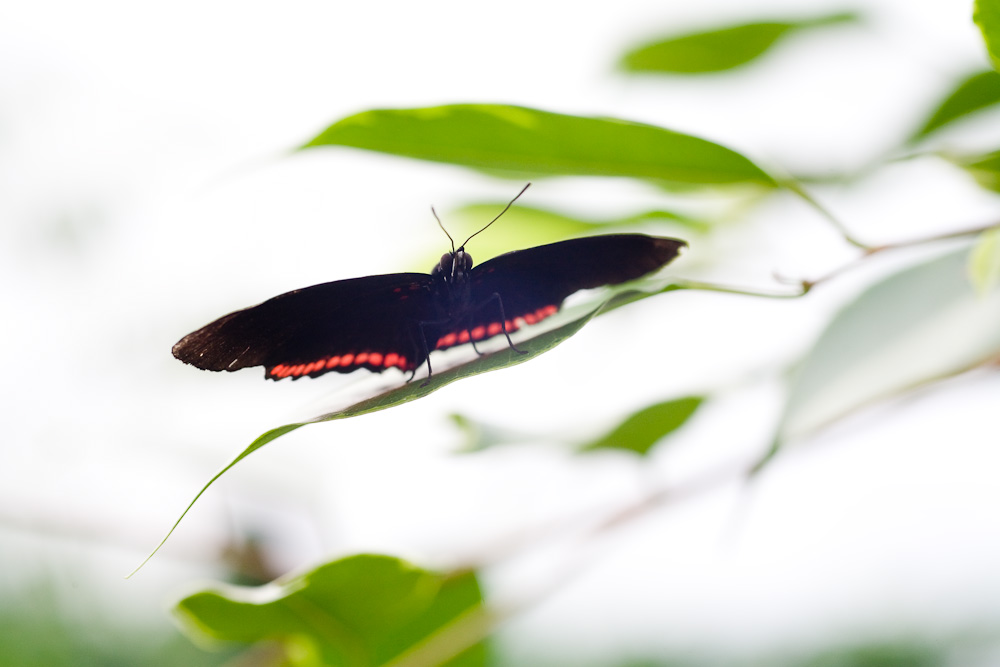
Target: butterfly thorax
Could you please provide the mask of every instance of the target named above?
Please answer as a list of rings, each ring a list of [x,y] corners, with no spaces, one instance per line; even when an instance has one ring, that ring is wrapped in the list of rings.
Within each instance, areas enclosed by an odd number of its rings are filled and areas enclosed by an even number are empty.
[[[439,315],[445,318],[452,319],[457,318],[466,312],[471,305],[471,287],[469,275],[473,265],[473,260],[470,254],[465,251],[463,247],[454,252],[445,253],[438,264],[433,269],[431,274],[434,279],[434,290],[439,296],[435,301],[441,311]]]

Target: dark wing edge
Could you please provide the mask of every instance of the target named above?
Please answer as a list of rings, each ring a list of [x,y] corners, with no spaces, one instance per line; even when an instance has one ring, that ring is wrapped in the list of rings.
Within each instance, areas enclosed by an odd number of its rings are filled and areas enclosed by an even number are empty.
[[[400,273],[365,277],[320,284],[279,295],[257,305],[230,313],[182,338],[172,348],[173,356],[183,362],[205,370],[232,371],[254,366],[264,366],[266,377],[273,379],[320,375],[326,372],[350,372],[363,365],[377,372],[394,366],[408,371],[415,362],[410,334],[403,323],[408,319],[418,319],[429,298],[430,275],[417,273]]]

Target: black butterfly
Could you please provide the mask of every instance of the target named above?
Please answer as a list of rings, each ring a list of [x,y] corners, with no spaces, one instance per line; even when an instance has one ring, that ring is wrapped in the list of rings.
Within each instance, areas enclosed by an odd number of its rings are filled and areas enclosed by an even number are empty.
[[[555,314],[565,299],[578,290],[622,283],[652,273],[675,258],[685,241],[637,234],[613,234],[569,240],[503,254],[473,268],[472,258],[462,246],[443,255],[430,274],[404,273],[371,276],[330,282],[288,292],[251,307],[229,314],[182,338],[172,349],[175,358],[204,370],[229,371],[263,365],[267,379],[314,377],[330,372],[346,373],[362,367],[378,373],[392,367],[413,373],[426,361],[431,376],[429,352],[504,334],[511,348],[510,333]]]

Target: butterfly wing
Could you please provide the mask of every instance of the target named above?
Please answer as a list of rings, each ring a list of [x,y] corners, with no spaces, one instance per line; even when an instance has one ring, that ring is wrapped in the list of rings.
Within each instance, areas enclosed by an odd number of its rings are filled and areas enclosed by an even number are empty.
[[[461,330],[442,334],[434,347],[438,349],[499,334],[504,328],[510,333],[524,324],[533,324],[556,313],[565,299],[579,290],[623,283],[647,275],[672,261],[687,244],[681,240],[636,234],[613,234],[574,239],[507,253],[487,261],[473,268],[470,275],[472,301]],[[500,302],[502,303],[506,327],[501,324]]]
[[[266,377],[277,380],[286,377],[317,376],[327,372],[350,372],[362,366],[378,373],[392,366],[408,371],[420,366],[426,355],[414,338],[414,328],[431,308],[431,275],[416,273],[402,273],[366,277],[325,283],[282,294],[255,306],[231,313],[184,337],[172,349],[175,358],[199,368],[216,371],[233,371],[250,366],[265,366]]]

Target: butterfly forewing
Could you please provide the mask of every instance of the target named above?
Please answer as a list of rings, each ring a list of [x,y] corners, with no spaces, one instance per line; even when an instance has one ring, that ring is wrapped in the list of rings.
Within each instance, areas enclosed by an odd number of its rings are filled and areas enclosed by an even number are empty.
[[[326,283],[283,294],[255,306],[229,314],[185,337],[174,346],[172,354],[180,360],[203,369],[230,371],[262,364],[269,378],[315,376],[328,372],[351,372],[360,366],[379,371],[393,366],[409,372],[424,362],[423,346],[414,339],[414,329],[431,308],[431,276],[417,273],[374,276]]]

